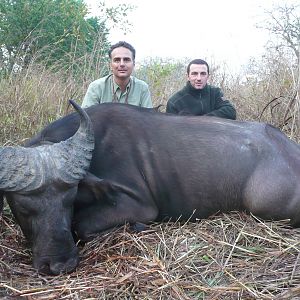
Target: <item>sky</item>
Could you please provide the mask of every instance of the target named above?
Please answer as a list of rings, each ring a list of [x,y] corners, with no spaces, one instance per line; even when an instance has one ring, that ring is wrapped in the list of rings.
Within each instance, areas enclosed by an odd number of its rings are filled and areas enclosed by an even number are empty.
[[[280,1],[270,0],[187,0],[171,0],[130,0],[126,1],[106,0],[107,6],[113,6],[123,3],[135,5],[136,7],[127,17],[133,25],[130,33],[125,34],[120,30],[112,29],[109,39],[113,43],[124,40],[132,44],[137,51],[136,62],[155,57],[181,59],[205,58],[210,63],[212,59],[215,63],[224,63],[233,69],[238,70],[249,61],[250,57],[261,57],[264,51],[264,46],[270,37],[266,30],[260,29],[255,26],[267,17],[264,11],[281,2]],[[97,15],[97,0],[85,0],[92,13]],[[296,3],[292,0],[287,0],[286,3]]]

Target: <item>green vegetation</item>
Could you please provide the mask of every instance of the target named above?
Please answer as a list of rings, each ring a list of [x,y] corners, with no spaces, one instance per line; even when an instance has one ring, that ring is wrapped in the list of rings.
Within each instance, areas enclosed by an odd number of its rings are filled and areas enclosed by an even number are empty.
[[[95,42],[99,43],[99,38],[101,41],[101,47],[97,54],[102,58],[109,47],[107,40],[108,30],[106,27],[105,22],[96,17],[90,18],[87,17],[88,12],[86,6],[82,0],[21,0],[15,1],[8,0],[0,2],[0,45],[1,43],[0,55],[2,62],[2,74],[8,74],[14,70],[26,69],[33,60],[38,63],[42,63],[48,67],[54,65],[68,69],[71,64],[73,67],[77,65],[79,59],[94,51]],[[81,64],[85,62],[81,60]]]

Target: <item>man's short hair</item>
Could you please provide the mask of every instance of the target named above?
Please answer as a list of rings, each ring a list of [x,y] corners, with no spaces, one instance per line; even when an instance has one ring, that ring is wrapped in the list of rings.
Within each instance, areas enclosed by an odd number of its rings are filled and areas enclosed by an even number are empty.
[[[197,64],[206,65],[207,67],[208,75],[209,73],[209,66],[207,62],[205,60],[201,59],[195,59],[193,60],[188,64],[187,69],[187,74],[189,74],[190,70],[190,66],[193,64]]]
[[[110,60],[111,58],[111,54],[113,50],[117,48],[122,47],[126,48],[131,51],[133,59],[134,61],[135,59],[136,51],[132,45],[124,41],[119,41],[119,42],[111,46],[108,53]]]

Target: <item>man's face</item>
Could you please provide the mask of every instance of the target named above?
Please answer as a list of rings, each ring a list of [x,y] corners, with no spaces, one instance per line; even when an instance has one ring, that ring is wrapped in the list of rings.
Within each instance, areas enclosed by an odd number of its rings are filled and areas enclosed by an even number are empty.
[[[128,49],[124,47],[118,47],[113,50],[111,54],[111,58],[110,67],[113,74],[116,78],[123,79],[129,78],[133,71],[134,67],[134,61],[132,56],[132,52]]]
[[[191,64],[189,74],[187,74],[187,79],[195,89],[202,89],[206,86],[209,76],[207,66],[203,64]]]

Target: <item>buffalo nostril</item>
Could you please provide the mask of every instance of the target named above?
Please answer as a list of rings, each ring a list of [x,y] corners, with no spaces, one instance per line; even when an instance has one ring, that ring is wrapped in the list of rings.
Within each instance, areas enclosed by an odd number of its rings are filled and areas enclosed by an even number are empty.
[[[34,257],[33,258],[33,266],[40,274],[44,274],[47,275],[51,274],[51,272],[49,266],[49,260],[47,259],[36,256]]]
[[[78,250],[75,246],[72,250],[59,255],[49,255],[45,256],[39,255],[36,254],[33,259],[33,267],[38,270],[38,272],[43,274],[50,275],[58,275],[62,273],[67,273],[71,272],[78,266],[79,262]]]
[[[42,264],[37,268],[36,268],[40,274],[48,275],[52,275],[51,274],[50,268],[48,263],[44,263]]]
[[[79,258],[77,257],[75,258],[73,258],[69,260],[66,266],[66,272],[70,272],[72,271],[78,266],[79,262]]]
[[[52,274],[54,275],[58,275],[65,272],[65,264],[60,262],[59,263],[55,263],[50,265],[50,269]]]
[[[58,275],[62,273],[67,273],[71,272],[78,266],[79,260],[78,258],[72,258],[65,262],[66,263],[61,262],[57,262],[50,264],[50,270],[53,275]]]

